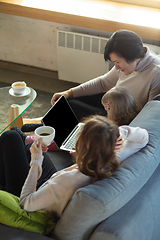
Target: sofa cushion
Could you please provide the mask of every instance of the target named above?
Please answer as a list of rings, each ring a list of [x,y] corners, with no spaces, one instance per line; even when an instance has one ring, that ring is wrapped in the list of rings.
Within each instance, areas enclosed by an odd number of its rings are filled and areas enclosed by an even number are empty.
[[[159,186],[160,178],[160,163],[154,173],[147,182],[137,194],[124,206],[114,214],[110,217],[102,222],[95,230],[90,239],[91,240],[103,239],[116,240],[152,240],[159,239],[160,233],[159,225],[160,207],[160,190]]]
[[[135,127],[139,126],[146,129],[149,134],[149,142],[146,147],[123,162],[119,168],[115,171],[111,177],[100,181],[98,181],[83,188],[77,190],[57,224],[54,231],[55,235],[64,240],[83,239],[83,240],[88,239],[95,227],[101,222],[119,210],[135,196],[137,192],[141,189],[151,176],[157,167],[160,161],[160,136],[160,127],[159,123],[160,119],[160,101],[149,101],[134,120],[132,121],[131,126]]]
[[[27,212],[20,207],[19,204],[19,198],[9,193],[4,191],[0,191],[0,223],[13,227],[25,230],[30,231],[44,235],[48,234],[52,231],[55,226],[55,224],[51,216],[47,214],[47,213],[43,211]]]

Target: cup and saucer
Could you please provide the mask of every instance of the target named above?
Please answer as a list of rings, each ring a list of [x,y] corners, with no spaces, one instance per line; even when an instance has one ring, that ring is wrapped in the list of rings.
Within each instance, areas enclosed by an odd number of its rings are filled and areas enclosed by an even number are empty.
[[[30,94],[31,90],[29,87],[27,87],[25,82],[23,81],[18,81],[20,82],[15,82],[12,84],[12,88],[10,88],[9,93],[11,96],[18,97],[22,97],[26,96]]]

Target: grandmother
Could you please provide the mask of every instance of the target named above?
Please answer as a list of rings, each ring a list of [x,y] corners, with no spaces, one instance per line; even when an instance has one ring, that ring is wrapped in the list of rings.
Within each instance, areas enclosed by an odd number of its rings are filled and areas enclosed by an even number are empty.
[[[119,30],[112,34],[105,47],[104,56],[105,61],[111,60],[114,64],[114,67],[110,71],[103,75],[79,85],[79,86],[70,89],[63,92],[57,93],[54,94],[51,100],[51,104],[54,105],[55,103],[61,95],[64,95],[67,100],[68,98],[70,104],[78,118],[80,119],[84,116],[96,113],[103,114],[104,116],[105,112],[101,104],[101,97],[103,93],[109,90],[114,87],[122,87],[127,89],[141,106],[141,108],[149,101],[160,92],[160,58],[157,57],[150,53],[149,49],[143,45],[142,39],[138,35],[131,31],[125,30]]]

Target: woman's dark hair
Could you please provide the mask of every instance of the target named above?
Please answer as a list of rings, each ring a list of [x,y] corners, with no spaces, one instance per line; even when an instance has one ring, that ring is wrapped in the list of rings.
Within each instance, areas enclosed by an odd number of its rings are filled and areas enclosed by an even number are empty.
[[[137,59],[144,57],[145,51],[144,49],[142,40],[138,35],[131,31],[125,30],[119,30],[112,34],[105,47],[104,56],[105,61],[110,60],[110,56],[109,55],[114,52],[116,54],[120,57],[124,58],[127,62],[132,62]]]
[[[113,171],[116,170],[119,165],[117,160],[116,153],[114,152],[117,139],[119,136],[119,130],[117,126],[110,120],[103,116],[96,115],[86,118],[84,122],[85,124],[77,140],[75,148],[76,150],[76,162],[78,166],[79,171],[85,174],[85,175],[93,177],[93,181],[105,178],[111,176]]]

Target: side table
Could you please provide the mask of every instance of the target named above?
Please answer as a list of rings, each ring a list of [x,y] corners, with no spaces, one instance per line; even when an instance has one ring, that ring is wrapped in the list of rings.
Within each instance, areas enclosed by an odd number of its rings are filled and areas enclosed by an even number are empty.
[[[37,94],[35,90],[33,88],[29,88],[28,86],[28,94],[22,96],[11,94],[11,92],[9,93],[11,86],[8,87],[0,88],[0,120],[1,118],[0,127],[0,135],[3,131],[8,130],[14,125],[14,126],[18,126],[20,129],[23,124],[23,121],[22,114],[33,102],[36,98]]]

